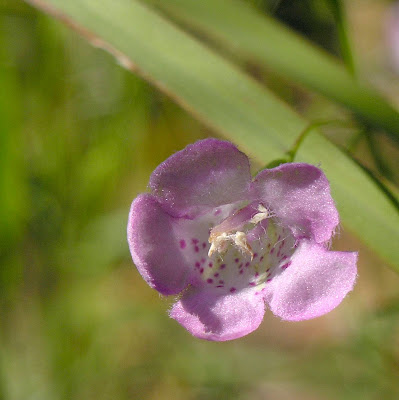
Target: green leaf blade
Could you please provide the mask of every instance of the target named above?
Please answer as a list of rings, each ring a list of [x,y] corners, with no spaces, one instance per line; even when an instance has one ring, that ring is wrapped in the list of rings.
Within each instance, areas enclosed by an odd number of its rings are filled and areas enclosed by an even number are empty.
[[[234,141],[244,150],[264,164],[273,159],[281,157],[293,144],[299,135],[309,124],[265,88],[261,86],[233,65],[147,7],[135,0],[47,0],[30,0],[35,4],[79,31],[94,44],[112,52],[123,65],[136,72],[162,90],[214,131]],[[322,165],[331,183],[334,196],[345,226],[361,238],[373,249],[383,257],[386,262],[399,271],[399,253],[393,245],[399,241],[399,215],[390,201],[355,163],[315,131],[306,138],[298,153],[298,160]]]
[[[187,25],[193,27],[222,45],[256,63],[267,66],[282,76],[318,92],[346,106],[356,113],[361,120],[374,127],[384,129],[394,140],[399,141],[399,112],[375,91],[355,79],[352,74],[340,61],[307,41],[303,38],[272,18],[257,13],[255,9],[239,0],[204,0],[200,1],[192,0],[140,0],[154,6]]]

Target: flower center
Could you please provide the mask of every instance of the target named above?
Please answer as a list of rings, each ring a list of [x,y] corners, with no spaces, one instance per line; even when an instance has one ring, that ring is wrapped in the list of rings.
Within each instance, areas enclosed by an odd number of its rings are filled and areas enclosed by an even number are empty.
[[[206,286],[225,293],[228,292],[232,293],[247,288],[254,288],[256,293],[260,292],[273,278],[291,265],[290,259],[295,249],[295,240],[291,232],[280,224],[278,219],[262,203],[253,203],[234,211],[231,206],[220,207],[199,219],[185,222],[187,226],[186,235],[180,239],[180,248],[188,263],[193,271],[191,282],[194,286]]]
[[[208,240],[211,245],[207,256],[210,257],[216,252],[220,253],[220,255],[224,255],[228,248],[229,244],[233,244],[242,254],[246,254],[250,256],[252,261],[254,257],[254,253],[248,242],[246,233],[237,229],[242,226],[243,228],[247,225],[247,230],[269,217],[269,211],[261,204],[258,205],[255,211],[251,205],[240,210],[224,220],[223,222],[212,229]],[[246,220],[248,213],[252,214],[251,218]]]

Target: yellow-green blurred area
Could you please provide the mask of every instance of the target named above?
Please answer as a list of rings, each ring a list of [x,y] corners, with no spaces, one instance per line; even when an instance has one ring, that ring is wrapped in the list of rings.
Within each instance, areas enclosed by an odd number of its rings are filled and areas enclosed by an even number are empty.
[[[92,47],[76,33],[20,1],[0,1],[0,399],[14,400],[103,399],[199,400],[204,399],[297,399],[399,399],[399,277],[342,227],[333,249],[360,251],[358,282],[354,290],[335,311],[315,320],[295,323],[281,322],[268,311],[261,327],[251,335],[233,342],[213,343],[193,338],[166,314],[172,300],[163,298],[146,285],[132,263],[126,241],[126,222],[131,201],[139,193],[145,191],[151,171],[171,154],[198,139],[215,135],[142,80],[121,68],[110,55]],[[384,20],[391,2],[378,0],[347,0],[347,9],[359,72],[399,105],[399,77],[392,68],[384,34]],[[254,1],[261,12],[271,12],[333,53],[339,48],[333,19],[324,1],[283,1]],[[253,76],[272,85],[274,90],[310,119],[340,118],[345,112],[322,97],[305,91],[256,69]],[[357,159],[379,172],[366,138],[359,136],[353,145]],[[384,160],[393,173],[390,179],[398,181],[398,153],[387,140],[379,143]],[[353,133],[331,125],[326,133],[338,143],[348,143]]]

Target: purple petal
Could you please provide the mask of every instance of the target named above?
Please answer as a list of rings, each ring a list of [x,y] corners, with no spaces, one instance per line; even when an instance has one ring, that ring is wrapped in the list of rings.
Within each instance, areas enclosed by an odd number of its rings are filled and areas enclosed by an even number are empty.
[[[320,244],[329,240],[339,222],[338,214],[331,196],[329,183],[323,172],[315,166],[299,163],[282,164],[276,168],[262,171],[256,176],[254,184],[260,198],[281,221],[283,225],[288,226],[296,238],[311,238]]]
[[[272,312],[285,320],[297,321],[311,319],[327,313],[339,305],[349,291],[353,289],[357,272],[356,264],[357,260],[357,252],[335,252],[326,250],[323,246],[307,241],[303,241],[292,258],[292,264],[274,280],[269,287],[268,300]]]
[[[249,161],[246,155],[240,152],[232,143],[213,139],[205,139],[188,146],[170,157],[156,168],[151,176],[149,185],[154,194],[168,211],[178,216],[192,216],[203,210],[225,204],[230,204],[248,198],[248,191],[251,180]]]
[[[140,273],[149,285],[164,295],[176,294],[182,291],[186,287],[187,283],[188,269],[179,248],[179,243],[173,232],[173,228],[176,223],[176,219],[167,214],[162,208],[155,198],[150,194],[140,194],[133,202],[130,211],[127,230],[128,234],[128,241],[133,260]]]
[[[203,289],[192,289],[185,294],[173,307],[169,315],[173,318],[188,330],[192,335],[202,339],[217,341],[223,341],[235,339],[246,335],[257,329],[263,318],[265,307],[262,296],[257,296],[253,290],[238,291],[234,293],[217,296],[214,291]]]

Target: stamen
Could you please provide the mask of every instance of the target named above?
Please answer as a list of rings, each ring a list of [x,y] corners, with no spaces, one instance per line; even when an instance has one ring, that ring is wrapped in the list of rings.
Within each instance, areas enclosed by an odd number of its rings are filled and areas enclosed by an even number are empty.
[[[249,221],[249,223],[251,223],[255,225],[267,218],[268,218],[269,214],[268,210],[261,204],[259,204],[257,208],[257,209],[259,212],[254,215]]]
[[[234,244],[242,253],[246,253],[251,256],[251,261],[254,254],[251,247],[248,243],[247,238],[245,232],[238,231],[233,234],[228,234],[225,232],[216,235],[212,234],[209,237],[210,248],[208,252],[208,257],[211,257],[216,251],[223,255],[228,249],[229,242]]]
[[[228,218],[227,218],[220,224],[212,229],[208,240],[211,245],[208,252],[208,257],[211,257],[216,251],[223,255],[227,251],[229,244],[233,244],[241,253],[249,255],[252,261],[254,254],[251,247],[248,242],[246,233],[256,225],[265,219],[271,217],[268,211],[262,204],[258,204],[256,210],[259,211],[253,214],[254,209],[253,206],[248,206],[238,211]],[[237,229],[242,229],[244,228],[246,232]]]

